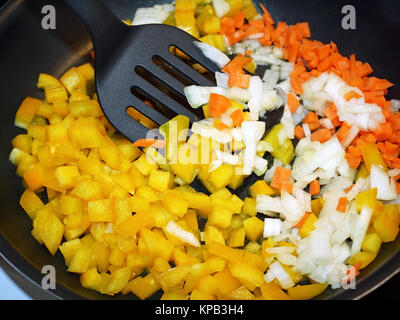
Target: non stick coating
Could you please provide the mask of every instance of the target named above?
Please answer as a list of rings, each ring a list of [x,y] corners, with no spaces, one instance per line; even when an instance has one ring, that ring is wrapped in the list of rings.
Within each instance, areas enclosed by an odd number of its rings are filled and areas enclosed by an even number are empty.
[[[1,44],[0,57],[0,101],[2,108],[2,115],[0,119],[0,209],[0,254],[24,280],[32,294],[36,291],[43,291],[40,286],[43,275],[41,271],[44,265],[52,265],[56,268],[57,288],[48,292],[48,297],[67,299],[109,299],[107,297],[81,287],[78,276],[67,272],[62,256],[59,251],[53,258],[45,248],[37,243],[30,234],[32,227],[31,222],[18,204],[20,195],[23,191],[20,178],[15,175],[15,168],[8,160],[11,139],[22,131],[13,126],[15,113],[23,98],[27,96],[42,98],[44,94],[35,88],[38,73],[42,72],[60,76],[70,67],[87,61],[91,45],[90,38],[77,17],[63,6],[62,1],[48,0],[15,0],[7,3],[0,11],[0,40]],[[357,59],[370,62],[377,76],[387,78],[398,86],[389,91],[389,97],[400,98],[400,61],[398,57],[400,50],[400,4],[399,0],[371,1],[355,0],[351,1],[291,0],[270,0],[263,1],[276,21],[285,21],[290,24],[307,21],[310,25],[313,39],[325,42],[334,41],[344,55],[356,54]],[[395,274],[400,268],[399,237],[396,242],[384,244],[377,259],[361,273],[355,290],[328,290],[318,298],[324,299],[352,299],[362,297]],[[136,8],[167,1],[159,1],[107,0],[109,7],[123,19],[132,18]],[[56,9],[56,30],[43,30],[41,26],[41,10],[44,5],[53,5]],[[344,16],[341,12],[343,6],[352,4],[356,10],[356,30],[342,30],[341,21]],[[111,299],[134,299],[133,295],[117,296]],[[152,298],[159,298],[158,294]]]

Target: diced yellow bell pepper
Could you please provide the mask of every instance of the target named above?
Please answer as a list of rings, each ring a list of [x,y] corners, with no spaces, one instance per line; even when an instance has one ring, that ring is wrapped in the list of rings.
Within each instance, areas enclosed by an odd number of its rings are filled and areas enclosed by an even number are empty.
[[[244,1],[242,0],[226,0],[230,7],[230,11],[228,12],[228,16],[234,16],[242,10],[244,5]]]
[[[172,243],[158,234],[154,232],[147,229],[143,229],[140,231],[141,239],[146,244],[147,254],[152,257],[161,257],[168,261],[170,260],[174,247]]]
[[[323,207],[324,203],[324,202],[323,198],[318,198],[311,201],[311,205],[312,213],[317,217],[318,217]]]
[[[169,172],[168,172],[161,170],[153,170],[150,174],[148,183],[151,187],[160,192],[164,192],[172,188],[174,184],[173,179],[174,181],[174,175]]]
[[[285,165],[290,163],[294,157],[294,148],[291,140],[287,138],[281,145],[280,141],[279,136],[280,131],[284,129],[283,124],[278,124],[273,127],[263,140],[264,141],[270,143],[273,149],[271,153],[274,157],[279,159]]]
[[[221,206],[214,206],[211,212],[208,217],[208,223],[217,227],[222,228],[227,228],[230,226],[233,213],[232,211],[225,207]]]
[[[138,232],[141,229],[152,224],[154,220],[152,216],[146,212],[139,212],[127,219],[122,223],[117,225],[115,229],[116,229],[116,232],[126,238],[128,238],[132,236]]]
[[[204,240],[206,245],[210,245],[213,242],[217,242],[223,245],[225,245],[225,240],[223,235],[221,231],[217,228],[211,225],[207,225],[204,232]]]
[[[364,162],[362,162],[359,167],[357,171],[356,178],[355,180],[357,181],[360,178],[366,179],[369,175],[369,172]]]
[[[165,292],[169,291],[171,288],[175,288],[180,286],[183,282],[184,281],[186,276],[190,273],[191,269],[189,266],[180,266],[173,268],[162,274],[158,277],[162,290]]]
[[[296,300],[307,300],[315,297],[319,295],[327,288],[327,284],[324,284],[316,283],[314,284],[297,286],[289,288],[288,290],[288,294],[291,299]]]
[[[380,167],[384,170],[386,171],[387,169],[387,165],[383,157],[376,144],[374,143],[363,143],[361,146],[361,150],[365,165],[369,173],[370,171],[371,165],[376,165]]]
[[[59,199],[59,207],[62,213],[65,215],[81,214],[83,209],[83,204],[81,199],[77,197],[69,195],[64,195],[63,193]]]
[[[45,173],[44,169],[41,165],[40,163],[36,163],[27,170],[25,172],[23,177],[29,188],[34,191],[44,186],[45,182]]]
[[[63,188],[67,189],[72,188],[76,185],[77,180],[80,176],[79,170],[78,170],[77,166],[61,166],[55,169],[55,177],[60,187]]]
[[[379,254],[378,253],[381,247],[382,241],[378,234],[374,233],[371,233],[366,235],[362,243],[362,245],[361,247],[363,251],[370,252],[375,254]]]
[[[250,21],[251,20],[258,14],[257,10],[253,2],[253,0],[243,0],[243,6],[242,10],[245,14],[245,18]]]
[[[228,295],[228,299],[237,300],[251,300],[255,298],[254,294],[250,291],[244,286],[242,286],[232,292]]]
[[[138,281],[137,281],[132,285],[130,287],[131,292],[141,299],[143,300],[148,298],[152,296],[154,294],[160,289],[160,284],[159,286],[158,282],[152,274],[148,274],[148,275]]]
[[[27,128],[27,132],[28,136],[44,141],[46,141],[46,126],[44,125],[29,124]]]
[[[175,19],[176,27],[183,30],[187,32],[196,38],[200,37],[199,36],[199,32],[197,28],[195,18],[195,14],[194,10],[188,10],[182,11],[176,10],[175,13]]]
[[[42,89],[46,88],[47,87],[58,87],[62,86],[58,79],[53,76],[48,74],[40,73],[38,79],[37,84],[37,88]]]
[[[314,224],[318,219],[312,212],[307,218],[306,220],[301,227],[299,231],[299,235],[304,238],[309,236],[311,232],[315,229]]]
[[[19,127],[23,129],[26,129],[33,119],[39,107],[42,103],[42,101],[31,97],[26,97],[23,101],[17,111],[14,122],[15,126]]]
[[[84,88],[85,88],[86,84],[86,80],[82,73],[75,67],[73,67],[61,76],[60,81],[67,89],[69,93],[72,93],[75,89]]]
[[[42,201],[32,190],[28,189],[26,189],[23,194],[22,194],[19,202],[21,206],[32,220],[36,219],[36,214],[38,210],[44,207],[44,203]]]
[[[249,193],[252,198],[255,199],[257,198],[257,195],[273,195],[275,192],[267,183],[265,180],[257,180],[249,189]]]
[[[243,255],[242,251],[238,250],[239,249],[234,249],[230,247],[217,242],[212,242],[208,245],[208,249],[210,253],[223,258],[230,261],[235,262],[241,262],[242,260]]]
[[[250,218],[245,220],[244,220],[243,224],[246,232],[246,237],[250,240],[255,241],[263,234],[264,226],[264,222],[258,218],[254,216]]]
[[[376,204],[377,188],[373,188],[362,192],[357,195],[355,199],[357,210],[360,212],[364,206],[367,206],[374,210],[375,210]]]
[[[268,283],[266,282],[260,286],[263,298],[267,300],[290,300],[289,296],[286,292],[282,290],[280,286],[273,282]]]
[[[221,189],[225,187],[230,183],[232,178],[234,175],[234,168],[232,165],[228,164],[224,164],[219,167],[211,172],[209,179],[210,184],[217,190]]]
[[[89,269],[80,276],[80,281],[82,286],[86,288],[98,291],[102,290],[103,283],[103,279],[100,274],[99,272],[98,274],[97,268],[94,267]]]
[[[110,251],[108,247],[103,243],[105,242],[96,241],[91,247],[91,248],[96,264],[97,267],[100,272],[105,272],[108,270],[109,266],[109,261]]]
[[[94,100],[84,100],[81,96],[80,100],[75,98],[75,101],[71,101],[69,104],[70,111],[71,115],[72,115],[77,118],[80,117],[99,117],[102,115],[102,111],[98,101]],[[72,99],[75,96],[71,96]]]
[[[95,75],[94,69],[91,63],[86,63],[82,65],[77,67],[77,72],[85,77],[86,81],[94,81]]]
[[[189,202],[181,196],[180,192],[176,190],[170,190],[163,193],[162,200],[165,206],[170,213],[177,216],[182,217],[187,213]]]
[[[88,202],[88,209],[89,221],[92,222],[113,222],[114,220],[114,216],[112,210],[111,204],[111,200],[109,199],[103,199],[101,200],[97,200]]]
[[[36,231],[36,233],[43,242],[51,254],[54,255],[58,249],[62,239],[64,231],[64,226],[54,213],[45,207],[37,211],[37,215],[33,222],[33,226]]]
[[[245,250],[254,254],[259,254],[261,250],[261,245],[256,241],[251,241],[246,245]]]
[[[199,300],[215,300],[214,295],[205,293],[200,291],[196,289],[192,291],[190,295],[190,300],[194,300],[192,301]]]
[[[355,254],[347,260],[347,263],[351,265],[356,265],[354,264],[360,263],[359,269],[363,269],[364,268],[368,265],[375,259],[376,255],[375,253],[370,252],[360,251]]]
[[[221,299],[227,298],[228,294],[229,294],[234,291],[240,287],[241,287],[241,283],[234,277],[233,277],[228,268],[226,268],[221,271],[216,273],[214,276],[218,281],[218,283],[219,283],[217,296]]]
[[[80,118],[70,124],[68,131],[68,135],[71,142],[81,149],[92,148],[96,148],[100,147],[103,140],[103,137],[97,126],[88,118]]]
[[[250,198],[246,197],[244,200],[244,203],[242,209],[242,213],[247,215],[254,216],[257,214],[256,205],[256,199],[254,198]]]
[[[124,267],[123,268],[119,268],[111,272],[111,276],[107,274],[103,280],[104,284],[101,292],[109,295],[113,295],[119,292],[128,284],[131,272],[130,268]],[[105,275],[105,273],[101,273],[101,275]]]
[[[65,88],[63,87],[46,87],[45,90],[45,97],[48,103],[49,102],[50,103],[63,102],[68,100],[68,94]]]
[[[246,229],[244,228],[238,228],[240,229],[233,230],[230,235],[228,244],[229,244],[230,247],[235,248],[239,247],[243,247],[245,243],[246,231]]]
[[[31,153],[32,147],[32,143],[33,139],[26,134],[18,134],[11,142],[11,144],[13,147],[23,151],[27,153]]]
[[[380,238],[385,242],[389,242],[395,240],[399,232],[400,217],[399,208],[398,204],[389,204],[383,206],[383,210],[379,213],[374,222],[373,226]]]

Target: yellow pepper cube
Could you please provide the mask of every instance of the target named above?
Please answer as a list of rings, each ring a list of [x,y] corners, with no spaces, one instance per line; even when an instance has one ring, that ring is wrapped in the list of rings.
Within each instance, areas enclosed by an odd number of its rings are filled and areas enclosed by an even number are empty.
[[[311,205],[312,213],[317,217],[318,217],[323,207],[324,203],[324,202],[323,198],[318,198],[311,201]]]
[[[242,286],[242,285],[237,278],[233,277],[228,268],[226,268],[221,271],[216,273],[214,276],[218,281],[219,284],[218,291],[217,295],[219,299],[226,299],[228,295],[236,290],[240,287]]]
[[[159,279],[160,284],[163,291],[168,291],[172,288],[175,288],[180,286],[183,282],[188,274],[190,273],[191,269],[189,266],[178,266],[167,271],[160,275],[158,279]]]
[[[64,87],[46,87],[45,90],[45,97],[48,103],[49,102],[50,103],[63,102],[68,100],[68,94]]]
[[[131,292],[141,299],[143,300],[148,298],[152,296],[154,294],[160,289],[160,285],[156,279],[152,274],[148,274],[148,275],[138,281],[137,281],[132,285],[130,287]]]
[[[111,251],[109,257],[109,263],[112,265],[119,266],[123,265],[125,258],[125,253],[118,248],[119,247],[114,247]]]
[[[382,241],[380,237],[375,233],[370,233],[372,234],[367,234],[364,239],[361,247],[363,251],[370,252],[375,254],[379,254],[378,253],[381,247]]]
[[[399,211],[399,207],[396,203],[392,205],[384,205],[382,211],[378,215],[375,220],[373,226],[380,238],[385,242],[389,242],[395,240],[399,231],[400,216]]]
[[[301,285],[294,287],[292,287],[288,289],[288,293],[289,297],[293,300],[308,300],[317,296],[321,294],[327,288],[327,284],[324,284],[316,283],[314,284],[305,285]]]
[[[102,190],[100,185],[99,182],[91,180],[82,180],[77,183],[74,188],[71,192],[71,195],[73,195],[87,201],[96,200],[102,199],[103,195]]]
[[[65,262],[65,263],[68,267],[69,265],[72,260],[72,259],[77,251],[82,245],[79,238],[71,240],[63,242],[59,247],[60,250],[64,258]]]
[[[109,259],[110,251],[108,247],[102,242],[96,241],[96,242],[91,248],[96,261],[96,263],[98,270],[102,272],[106,272],[108,270],[109,264]]]
[[[121,170],[121,156],[119,152],[119,149],[114,145],[109,145],[111,146],[101,147],[99,149],[99,155],[100,159],[104,161],[111,169],[119,171]]]
[[[347,263],[351,265],[356,265],[354,264],[360,263],[360,264],[359,268],[362,269],[366,267],[368,265],[375,259],[376,255],[375,253],[369,252],[360,251],[355,254],[347,260]]]
[[[151,186],[145,185],[147,186],[142,186],[137,189],[135,195],[139,197],[143,198],[149,201],[149,203],[150,203],[161,200],[161,196],[159,192],[150,187]]]
[[[154,219],[149,213],[145,212],[138,212],[116,226],[116,232],[126,238],[128,238],[134,235],[141,229],[152,224],[154,221]]]
[[[61,83],[67,88],[68,92],[71,93],[76,89],[80,88],[84,88],[86,85],[86,80],[82,73],[78,71],[79,70],[75,67],[74,67],[70,69],[60,78]]]
[[[312,212],[307,218],[303,225],[301,227],[299,231],[299,235],[303,238],[308,237],[313,230],[315,229],[314,224],[318,219]]]
[[[101,292],[109,295],[113,295],[119,293],[128,283],[130,278],[131,272],[130,268],[126,267],[121,267],[123,268],[118,268],[111,272],[111,277],[108,273],[105,277],[107,279],[104,284]],[[106,275],[103,272],[102,275]]]
[[[126,191],[131,194],[134,194],[135,192],[135,184],[130,174],[128,173],[120,173],[112,176],[113,181],[118,185],[124,189]]]
[[[97,126],[92,121],[88,120],[90,118],[80,118],[70,124],[68,131],[68,135],[71,142],[81,149],[96,148],[100,147],[103,140],[103,137]]]
[[[83,209],[83,204],[81,199],[77,197],[69,195],[62,195],[59,200],[59,207],[61,211],[64,215],[68,215],[81,214]]]
[[[77,179],[80,175],[79,171],[77,167],[78,166],[60,166],[62,167],[58,167],[55,171],[55,176],[58,183],[61,188],[63,188],[67,189],[72,188],[76,185]]]
[[[64,226],[63,224],[52,211],[45,207],[37,211],[37,215],[33,222],[33,226],[36,233],[40,239],[45,245],[51,254],[54,255],[58,249],[62,239],[64,232]]]
[[[92,222],[113,222],[114,218],[110,199],[103,199],[101,200],[97,200],[88,202],[88,209],[89,221]]]
[[[246,229],[245,228],[241,228],[239,229],[233,230],[230,235],[229,242],[228,240],[228,245],[233,248],[238,247],[243,247],[245,243],[246,231]]]
[[[27,135],[33,138],[38,139],[42,141],[46,141],[46,126],[44,125],[29,124],[27,128]]]
[[[62,86],[58,79],[53,76],[48,74],[40,73],[38,79],[37,84],[37,88],[42,89],[46,88],[47,87],[58,87]]]
[[[172,188],[174,184],[174,175],[169,172],[168,172],[161,170],[152,170],[149,177],[148,185],[154,189],[160,192],[164,192]]]
[[[149,211],[150,209],[150,205],[149,200],[146,199],[136,195],[134,195],[128,199],[132,213],[133,212]]]
[[[85,100],[85,98],[90,98],[85,95],[80,94],[80,97],[77,97],[78,93],[73,92],[71,96],[70,100],[74,100],[75,98],[75,101],[71,101],[69,104],[70,114],[74,116],[75,118],[82,117],[99,117],[102,115],[102,111],[98,101],[94,100]]]
[[[207,225],[204,232],[204,240],[206,245],[209,245],[214,242],[217,242],[223,245],[225,245],[225,240],[223,235],[221,231],[217,228],[211,225]]]
[[[241,262],[243,258],[243,253],[241,250],[235,249],[217,242],[213,242],[208,245],[208,247],[209,253],[223,258],[229,261],[236,262]]]
[[[19,127],[23,129],[27,129],[28,126],[32,121],[39,107],[42,103],[42,101],[31,97],[26,97],[23,101],[18,109],[16,113],[15,120],[14,122],[15,126]]]
[[[249,189],[249,193],[252,198],[256,199],[257,197],[257,195],[268,195],[270,196],[274,194],[275,193],[273,189],[269,186],[265,180],[259,180],[253,184]]]
[[[142,154],[137,160],[133,162],[133,163],[140,172],[141,174],[145,176],[149,176],[152,171],[158,169],[158,167],[156,163],[149,157],[145,154]]]
[[[266,282],[261,285],[261,290],[263,298],[267,300],[289,300],[291,299],[287,293],[277,284],[273,282],[268,283]]]
[[[93,67],[91,63],[86,63],[82,65],[77,67],[76,69],[77,73],[78,73],[84,76],[84,78],[88,81],[93,81],[95,76],[95,72]]]
[[[254,216],[257,214],[256,205],[256,199],[247,197],[244,199],[244,203],[242,209],[242,213],[247,215]]]
[[[217,190],[221,189],[225,187],[230,183],[232,178],[234,175],[234,167],[231,165],[227,164],[223,164],[223,165],[212,171],[209,178],[209,181],[213,187]]]
[[[92,267],[82,274],[81,274],[80,278],[80,282],[83,287],[87,288],[92,290],[101,291],[103,284],[103,279],[100,274],[95,267]]]
[[[44,207],[44,203],[42,201],[32,190],[28,189],[26,189],[23,194],[22,194],[19,202],[21,206],[32,220],[34,220],[36,216],[37,211],[42,208]]]
[[[185,199],[182,196],[179,191],[175,191],[171,190],[166,192],[165,192],[162,197],[162,201],[165,206],[170,213],[177,216],[182,217],[187,213],[189,205],[189,202]]]
[[[11,143],[13,147],[23,151],[27,153],[31,153],[32,147],[32,143],[33,139],[26,134],[19,134],[13,139]]]
[[[376,204],[377,188],[373,188],[362,192],[358,194],[355,198],[356,206],[357,210],[360,212],[364,206],[368,206],[372,209],[375,210]]]
[[[380,167],[384,170],[387,171],[387,165],[383,157],[376,144],[374,143],[365,143],[361,144],[361,150],[365,165],[369,173],[371,168],[372,165],[376,165]]]
[[[224,269],[226,265],[226,260],[220,257],[209,257],[205,262],[207,269],[208,273],[212,274],[224,270]]]
[[[244,281],[249,283],[255,287],[259,287],[265,282],[264,277],[264,273],[258,269],[245,262],[234,263],[230,262],[232,263],[228,263],[228,266],[230,271],[232,275],[241,281]]]
[[[264,226],[264,222],[258,218],[254,216],[250,218],[245,220],[244,220],[243,224],[246,232],[246,237],[250,240],[255,241],[263,234]]]
[[[227,228],[230,226],[232,218],[233,212],[225,207],[219,206],[215,206],[212,210],[208,217],[208,223],[209,223],[214,226],[221,228]]]

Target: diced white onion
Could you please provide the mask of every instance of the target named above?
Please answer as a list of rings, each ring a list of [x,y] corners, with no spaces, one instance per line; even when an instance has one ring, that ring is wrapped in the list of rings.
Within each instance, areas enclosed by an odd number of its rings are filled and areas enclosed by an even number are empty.
[[[205,57],[206,57],[215,63],[218,67],[222,69],[224,67],[230,62],[230,58],[217,48],[204,42],[196,41],[194,41],[194,45],[200,49]]]
[[[184,242],[195,247],[200,247],[201,245],[197,238],[194,235],[194,234],[185,230],[177,224],[172,220],[170,220],[166,226],[165,229],[167,232]]]

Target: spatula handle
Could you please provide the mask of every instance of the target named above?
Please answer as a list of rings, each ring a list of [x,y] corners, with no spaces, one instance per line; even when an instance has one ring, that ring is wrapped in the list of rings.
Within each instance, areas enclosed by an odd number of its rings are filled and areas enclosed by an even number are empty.
[[[95,48],[97,58],[100,53],[103,55],[106,48],[112,48],[112,45],[124,31],[125,24],[106,6],[102,0],[64,0],[64,3],[72,9],[81,19],[86,26],[92,38],[93,44]]]

